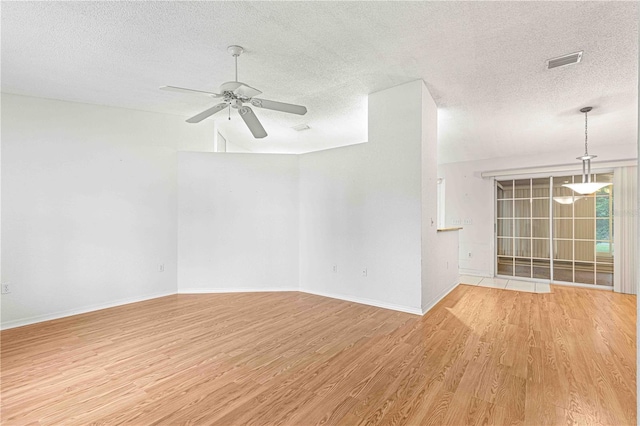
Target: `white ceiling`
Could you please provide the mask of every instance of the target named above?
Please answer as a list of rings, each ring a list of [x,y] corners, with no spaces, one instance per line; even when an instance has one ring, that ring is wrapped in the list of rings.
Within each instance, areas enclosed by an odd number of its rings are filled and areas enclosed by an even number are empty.
[[[171,85],[215,91],[222,82],[233,80],[233,59],[226,51],[227,45],[240,44],[247,50],[239,59],[239,79],[263,91],[263,98],[306,105],[309,111],[304,117],[255,109],[270,137],[255,141],[237,115],[229,122],[224,112],[214,117],[228,140],[256,152],[306,152],[367,141],[366,94],[416,79],[425,80],[439,108],[439,162],[458,161],[575,149],[576,155],[582,153],[583,117],[577,110],[586,105],[595,106],[589,120],[590,148],[595,154],[606,146],[635,143],[637,135],[638,65],[638,2],[2,2],[2,88],[3,92],[182,115],[188,118],[216,103],[205,97],[158,91],[158,86]],[[549,71],[544,69],[546,59],[581,50],[585,51],[581,64]],[[306,122],[312,129],[297,133],[289,127]],[[197,125],[212,125],[211,118]]]

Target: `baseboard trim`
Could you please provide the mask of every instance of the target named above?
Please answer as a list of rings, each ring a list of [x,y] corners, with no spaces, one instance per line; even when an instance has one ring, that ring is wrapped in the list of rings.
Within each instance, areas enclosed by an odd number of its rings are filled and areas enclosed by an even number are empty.
[[[254,288],[202,288],[195,287],[191,288],[178,289],[177,294],[197,294],[220,293],[245,293],[268,292],[286,292],[299,291],[299,288],[262,288],[258,289]]]
[[[367,305],[387,309],[403,312],[416,315],[422,315],[422,311],[418,308],[415,308],[383,302],[377,300],[344,295],[333,293],[321,292],[305,289],[299,289],[298,291],[319,296],[331,298],[345,301]]]
[[[460,283],[457,279],[451,286],[443,291],[431,301],[424,306],[422,308],[422,315],[426,314],[429,310],[430,310],[439,302],[458,286]]]
[[[112,302],[87,306],[82,308],[56,312],[54,313],[36,316],[10,321],[0,324],[0,330],[3,330],[20,327],[47,321],[59,319],[77,315],[134,303],[172,295],[177,294],[174,292],[163,292],[137,297],[121,299]]]
[[[167,292],[131,298],[123,299],[108,303],[87,306],[79,309],[75,309],[10,321],[0,324],[0,330],[4,330],[72,316],[143,301],[176,294],[196,294],[219,293],[244,293],[267,292],[291,292],[295,291],[356,303],[418,315],[423,315],[457,286],[457,281],[454,286],[448,289],[440,295],[431,303],[427,305],[427,308],[416,308],[384,302],[378,300],[358,297],[326,292],[320,292],[306,289],[294,288],[236,288],[232,289],[226,288],[188,288],[180,289],[176,292]]]

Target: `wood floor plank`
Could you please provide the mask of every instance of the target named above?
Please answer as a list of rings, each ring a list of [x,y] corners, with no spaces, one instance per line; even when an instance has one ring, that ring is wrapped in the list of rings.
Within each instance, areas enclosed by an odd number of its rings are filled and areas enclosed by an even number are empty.
[[[349,425],[584,424],[611,425],[636,425],[636,395],[635,296],[577,288],[552,286],[552,293],[538,294],[460,285],[423,317],[296,292],[174,295],[0,332],[0,418],[2,425],[112,424],[141,425],[159,424]]]

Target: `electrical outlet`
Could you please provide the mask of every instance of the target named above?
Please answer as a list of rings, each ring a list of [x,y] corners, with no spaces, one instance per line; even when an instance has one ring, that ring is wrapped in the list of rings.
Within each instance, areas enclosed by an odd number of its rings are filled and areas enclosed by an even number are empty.
[[[1,292],[2,294],[6,294],[11,293],[10,284],[8,283],[3,283],[1,287]]]
[[[471,258],[472,256],[472,252],[468,252],[468,258]]]
[[[367,268],[363,268],[362,271],[362,277],[367,277]]]
[[[337,265],[335,263],[332,267],[332,271],[333,273],[337,273],[338,269]]]
[[[159,267],[159,272],[164,272],[164,264],[160,264]]]

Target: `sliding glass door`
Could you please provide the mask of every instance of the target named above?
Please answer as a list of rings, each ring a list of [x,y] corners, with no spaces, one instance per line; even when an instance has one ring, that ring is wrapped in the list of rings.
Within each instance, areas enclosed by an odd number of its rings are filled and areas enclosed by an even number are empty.
[[[549,220],[549,199],[550,187],[548,179],[526,179],[503,181],[497,182],[497,262],[499,275],[507,275],[520,277],[550,279]]]
[[[497,275],[587,284],[613,286],[612,185],[608,186],[590,196],[576,196],[573,191],[562,186],[566,183],[579,182],[582,176],[562,176],[558,177],[507,180],[496,181],[496,257]],[[596,182],[612,182],[612,173],[595,175]]]

